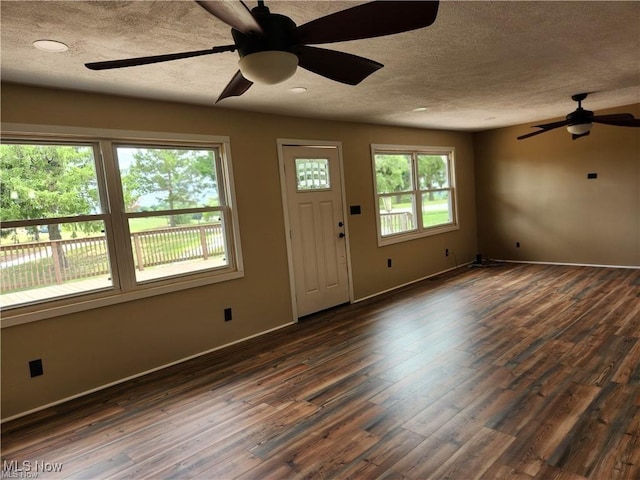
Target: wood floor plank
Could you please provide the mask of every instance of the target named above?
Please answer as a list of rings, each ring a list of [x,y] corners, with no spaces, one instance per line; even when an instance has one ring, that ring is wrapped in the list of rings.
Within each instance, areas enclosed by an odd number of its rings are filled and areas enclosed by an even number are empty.
[[[640,341],[636,340],[635,344],[630,348],[626,355],[619,364],[615,372],[611,378],[611,382],[622,383],[640,383]]]
[[[375,478],[385,473],[423,441],[425,437],[401,428],[393,430],[387,431],[383,437],[379,437],[380,441],[373,445],[352,462],[350,466],[346,466],[339,476],[358,478]]]
[[[133,479],[338,479],[437,480],[498,479],[634,480],[640,478],[640,270],[549,265],[499,264],[494,268],[461,268],[365,301],[312,315],[297,324],[3,424],[1,457],[4,477],[15,478],[22,462],[58,462],[63,470],[46,478]]]
[[[500,456],[514,441],[515,437],[484,427],[483,427],[466,442],[432,474],[434,478],[452,478],[469,479],[469,480],[481,478],[483,475]]]
[[[594,479],[603,478],[614,480],[619,480],[636,479],[640,478],[640,435],[632,435],[626,434],[619,437],[615,444],[609,446],[608,450],[601,456],[591,473],[590,478]]]
[[[543,410],[538,413],[536,422],[532,422],[519,433],[513,449],[508,452],[501,458],[501,462],[515,466],[516,470],[535,476],[545,464],[555,449],[561,442],[572,428],[580,416],[600,391],[599,387],[571,383],[565,391],[555,397]]]
[[[504,410],[517,396],[517,392],[507,389],[495,388],[485,392],[460,411],[461,412],[433,433],[434,436],[443,440],[462,445],[478,431],[481,426],[486,426],[487,421],[499,412]]]
[[[633,415],[639,408],[634,405],[633,388],[623,384],[608,383],[599,393],[571,430],[563,439],[554,452],[548,459],[548,464],[588,477],[593,471],[596,465],[602,461],[601,457],[604,453],[608,455],[613,445],[618,444],[622,436],[632,428]]]
[[[531,480],[534,478],[532,476],[521,472],[516,471],[513,467],[501,464],[498,462],[494,462],[490,468],[486,470],[483,476],[484,478],[492,480]]]
[[[579,362],[577,366],[581,368],[582,373],[577,375],[574,380],[578,382],[598,386],[602,386],[607,384],[625,360],[629,356],[629,352],[637,342],[637,339],[630,337],[623,337],[611,334],[603,335],[600,343],[595,348],[596,353],[585,363]]]
[[[301,478],[336,478],[343,469],[350,463],[379,442],[379,438],[367,432],[357,430],[352,433],[337,438],[320,437],[300,450],[291,452],[287,457],[287,463],[291,465],[295,476]],[[336,448],[336,441],[341,447]]]
[[[585,477],[583,477],[574,473],[563,470],[549,465],[545,465],[534,478],[534,480],[585,480]],[[609,479],[610,477],[606,476],[605,478]]]
[[[241,434],[222,438],[213,431],[208,443],[202,451],[195,451],[178,462],[155,473],[155,478],[186,478],[203,476],[205,478],[226,478],[231,475],[237,476],[252,467],[262,465],[263,459],[257,457],[248,451],[251,446],[261,443],[278,436],[294,425],[318,411],[318,406],[305,402],[293,402],[288,405],[282,406],[275,412],[249,427],[243,429]]]
[[[436,478],[432,475],[458,450],[459,446],[450,442],[446,442],[432,436],[423,441],[392,467],[391,472],[413,480],[418,480],[430,478]]]

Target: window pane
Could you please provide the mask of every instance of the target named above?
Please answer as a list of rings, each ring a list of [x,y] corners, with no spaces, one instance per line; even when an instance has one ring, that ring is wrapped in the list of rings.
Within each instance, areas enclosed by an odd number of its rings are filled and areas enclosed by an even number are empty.
[[[130,219],[129,223],[136,275],[136,280],[140,282],[209,269],[229,266],[224,224],[224,217],[220,211],[193,214],[181,214]]]
[[[439,225],[451,223],[452,221],[452,216],[450,198],[450,191],[447,190],[443,191],[427,192],[422,195],[422,211],[423,227],[426,228]]]
[[[382,194],[386,193],[412,191],[412,183],[411,154],[375,154],[376,180],[377,193]]]
[[[0,216],[5,225],[0,234],[0,252],[2,307],[13,306],[112,287],[104,220],[96,215],[103,214],[96,173],[93,144],[17,143],[0,144]],[[75,217],[80,216],[96,216],[96,221],[73,222],[46,221],[54,218]],[[40,220],[38,224],[27,224],[26,220]],[[6,228],[6,222],[14,222],[11,228]]]
[[[448,168],[448,155],[434,155],[418,154],[418,172],[419,184],[418,186],[420,190],[428,190],[449,187]]]
[[[304,159],[296,158],[295,160],[297,179],[297,190],[300,191],[322,189],[330,189],[330,184],[329,163],[328,159]]]
[[[0,231],[1,307],[7,307],[112,287],[107,241],[103,233],[105,227],[103,221],[92,222],[74,222],[59,224],[41,224],[27,227],[5,228]]]
[[[212,149],[195,149],[119,146],[116,149],[120,171],[126,212],[168,210],[212,206],[218,206],[222,204],[219,192],[220,183],[217,177],[216,160],[217,152]]]
[[[416,229],[415,214],[415,199],[414,195],[387,195],[379,198],[379,202],[381,233],[382,236],[390,235],[414,230]]]
[[[93,152],[93,147],[88,145],[14,144],[2,144],[0,148],[0,218],[4,221],[53,218],[102,213],[97,183]]]
[[[233,259],[228,255],[225,224],[225,200],[224,183],[220,176],[221,168],[218,148],[160,147],[121,145],[116,147],[123,188],[125,208],[128,213],[164,211],[160,214],[152,214],[128,219],[131,236],[132,255],[137,283],[206,270],[231,266]],[[207,211],[192,212],[196,208],[211,208]]]

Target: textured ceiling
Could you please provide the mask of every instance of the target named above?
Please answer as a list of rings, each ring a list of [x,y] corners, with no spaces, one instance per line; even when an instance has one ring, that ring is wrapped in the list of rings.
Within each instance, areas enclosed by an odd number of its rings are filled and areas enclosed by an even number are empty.
[[[330,48],[370,58],[386,65],[357,86],[346,86],[301,69],[291,79],[276,86],[255,85],[244,95],[223,100],[215,108],[234,109],[384,124],[463,130],[482,130],[564,116],[576,107],[570,96],[582,92],[594,92],[584,103],[585,108],[595,110],[640,102],[640,2],[591,1],[587,2],[480,2],[442,1],[436,22],[428,28],[386,37],[325,45]],[[1,73],[3,81],[183,102],[212,105],[237,69],[237,53],[230,52],[152,65],[93,72],[83,66],[89,62],[203,49],[232,43],[229,27],[192,1],[0,1],[1,36]],[[265,1],[273,12],[290,16],[298,25],[363,2],[335,1]],[[33,40],[54,39],[65,43],[71,48],[65,53],[45,53],[32,47]],[[294,95],[289,88],[305,86],[308,93]],[[411,112],[415,107],[428,107],[426,112]]]

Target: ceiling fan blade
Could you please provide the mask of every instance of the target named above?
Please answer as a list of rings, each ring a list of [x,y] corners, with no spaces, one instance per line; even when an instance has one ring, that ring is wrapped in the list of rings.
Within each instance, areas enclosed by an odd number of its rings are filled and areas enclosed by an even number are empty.
[[[356,85],[362,81],[371,74],[384,66],[375,61],[354,55],[342,52],[320,48],[307,46],[301,46],[296,51],[299,61],[299,66],[312,72],[335,81],[351,85]]]
[[[262,33],[262,28],[255,19],[250,11],[242,1],[236,0],[195,0],[199,5],[208,12],[233,28],[245,34],[256,33]]]
[[[214,47],[210,49],[161,55],[150,56],[98,62],[86,63],[85,66],[92,70],[101,70],[119,68],[143,65],[193,57],[235,50],[235,45]]]
[[[592,122],[616,126],[640,127],[640,119],[636,119],[632,114],[628,113],[624,113],[620,114],[602,115],[592,117]]]
[[[610,120],[614,121],[625,120],[632,120],[636,118],[630,113],[619,113],[621,114],[599,115],[593,117],[594,119],[603,120]]]
[[[544,133],[548,130],[538,130],[524,135],[518,136],[517,139],[520,140],[524,139],[540,134]]]
[[[532,126],[536,128],[541,128],[545,130],[549,130],[568,125],[572,122],[565,119],[565,120],[554,122],[549,123],[545,124],[536,125]]]
[[[590,131],[587,131],[587,132],[580,134],[572,134],[572,140],[575,140],[582,137],[587,136],[590,134]]]
[[[571,122],[567,120],[560,121],[546,124],[539,125],[535,125],[536,128],[541,128],[541,130],[536,131],[517,137],[518,141],[519,140],[527,138],[564,126],[569,125]]]
[[[224,99],[228,97],[235,96],[239,96],[245,93],[254,83],[245,78],[239,70],[238,70],[234,76],[231,80],[227,85],[215,103],[217,103]]]
[[[373,1],[325,16],[302,25],[296,29],[296,38],[299,44],[320,44],[369,38],[399,33],[429,26],[435,21],[439,5],[439,1]]]

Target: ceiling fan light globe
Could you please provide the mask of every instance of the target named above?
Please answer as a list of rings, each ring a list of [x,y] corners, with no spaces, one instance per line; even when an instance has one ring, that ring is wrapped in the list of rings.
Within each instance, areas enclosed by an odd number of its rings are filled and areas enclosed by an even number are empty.
[[[567,126],[567,131],[572,134],[579,135],[583,134],[589,131],[592,127],[592,123],[579,123],[581,124],[576,124]]]
[[[255,83],[271,85],[283,82],[291,77],[295,74],[298,64],[298,58],[294,53],[283,51],[263,51],[246,55],[239,60],[239,68],[243,76],[247,79]]]

